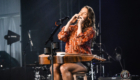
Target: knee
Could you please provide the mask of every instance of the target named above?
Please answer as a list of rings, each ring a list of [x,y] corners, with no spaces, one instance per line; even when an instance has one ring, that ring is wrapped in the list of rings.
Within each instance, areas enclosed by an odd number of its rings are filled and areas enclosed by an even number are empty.
[[[53,72],[56,73],[59,71],[59,64],[54,64],[53,67]],[[52,73],[52,65],[50,68],[50,72]]]
[[[60,66],[60,70],[62,74],[68,71],[69,71],[67,66],[64,64]]]

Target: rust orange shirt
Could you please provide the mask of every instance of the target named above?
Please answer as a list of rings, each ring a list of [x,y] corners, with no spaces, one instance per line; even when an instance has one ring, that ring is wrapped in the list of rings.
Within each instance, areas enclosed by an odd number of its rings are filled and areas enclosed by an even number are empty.
[[[81,33],[77,36],[77,32],[78,26],[76,25],[70,25],[68,29],[68,31],[64,31],[64,27],[65,28],[64,26],[62,29],[58,34],[58,39],[63,41],[66,42],[65,51],[66,53],[75,54],[82,54],[86,53],[87,54],[91,54],[91,46],[92,38],[94,37],[95,33],[94,29],[92,28],[94,27],[88,27],[85,31]]]

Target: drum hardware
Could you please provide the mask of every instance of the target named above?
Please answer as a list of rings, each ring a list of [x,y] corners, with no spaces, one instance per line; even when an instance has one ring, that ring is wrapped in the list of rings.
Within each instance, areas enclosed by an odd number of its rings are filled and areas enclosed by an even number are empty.
[[[94,68],[93,61],[91,61],[91,71],[88,73],[91,74],[91,78],[92,80],[96,79],[95,71],[93,70]]]
[[[95,65],[96,69],[95,71],[93,70],[94,72],[93,73],[94,73],[91,77],[94,76],[92,80],[97,80],[97,77],[99,77],[100,76],[101,77],[101,76],[104,77],[105,76],[105,67],[104,64],[113,63],[110,61],[110,58],[112,58],[110,55],[108,55],[108,53],[104,51],[91,51],[94,52],[94,54],[98,54],[98,55],[101,55],[96,58],[101,58],[102,59],[105,56],[101,54],[107,54],[108,57],[109,57],[109,60],[108,61],[102,61],[101,63],[100,61],[96,61],[96,60],[94,60],[94,64],[93,65]],[[95,73],[95,72],[97,72]],[[103,50],[103,49],[102,49]],[[96,57],[96,56],[95,56]],[[102,57],[101,56],[102,56]],[[95,74],[95,75],[94,75]]]
[[[39,67],[35,67],[34,70],[35,74],[35,78],[34,79],[36,80],[40,80],[40,76],[38,68],[39,69],[41,68]]]
[[[98,65],[99,69],[97,67],[98,71],[96,72],[99,72],[100,76],[100,77],[104,77],[105,72],[105,68],[104,64],[107,63],[111,63],[110,59],[112,58],[114,61],[115,59],[102,49],[101,50],[103,51],[96,51],[94,52],[99,54],[97,55],[101,55],[98,57],[104,58],[104,54],[106,54],[108,57],[108,61],[100,62],[95,62],[96,64],[100,64]]]
[[[31,67],[32,71],[33,69],[34,76],[34,80],[51,80],[46,78],[49,77],[46,75],[50,74],[50,68],[49,70],[50,66],[51,65],[46,65],[32,64],[28,64],[25,66],[30,67]]]
[[[51,80],[51,74],[48,74],[47,76],[47,80]]]
[[[97,77],[99,77],[100,72],[100,68],[99,70],[100,67],[100,63],[101,64],[103,65],[104,64],[113,63],[111,61],[107,61],[99,62],[98,60],[98,63],[95,59],[94,62],[92,59],[91,67],[91,71],[89,71],[89,74],[91,78],[91,80],[97,80]],[[101,67],[102,71],[102,72],[103,77],[105,72],[104,68],[105,70],[104,66]]]
[[[114,53],[115,51],[115,56],[117,61],[119,61],[120,65],[122,68],[123,71],[124,69],[121,62],[122,51],[121,47],[118,46],[117,48],[116,46]],[[120,50],[117,49],[119,48]]]
[[[33,79],[38,80],[46,80],[47,78],[47,72],[46,71],[50,71],[48,70],[47,70],[45,66],[38,66],[36,67],[32,67],[32,69],[34,69],[35,78]],[[41,74],[41,71],[45,71],[45,73],[45,75]]]
[[[114,61],[115,59],[111,56],[107,53],[107,52],[102,49],[102,45],[105,47],[101,42],[99,43],[94,42],[94,47],[91,48],[93,54],[97,54],[98,56],[98,58],[104,58],[105,55],[109,56],[108,57],[108,59],[109,61],[100,62],[95,63],[97,62],[94,62],[94,63],[99,65],[96,65],[97,69],[96,67],[97,71],[96,72],[100,74],[100,77],[104,77],[105,72],[105,68],[104,64],[106,63],[110,63],[112,62],[108,62],[110,61],[111,57]],[[98,68],[99,66],[99,70]]]

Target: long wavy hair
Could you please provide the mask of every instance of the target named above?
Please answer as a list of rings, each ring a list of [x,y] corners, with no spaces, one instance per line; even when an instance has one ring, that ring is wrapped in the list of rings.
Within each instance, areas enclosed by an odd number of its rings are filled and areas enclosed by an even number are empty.
[[[96,38],[96,32],[95,19],[95,14],[93,9],[89,6],[85,6],[82,8],[87,8],[88,10],[88,12],[86,20],[84,21],[82,25],[84,26],[82,30],[82,31],[86,31],[86,28],[89,27],[93,27],[93,28],[95,32],[95,34],[93,38],[91,43],[91,47],[95,46],[93,44]]]
[[[93,9],[89,6],[85,6],[82,8],[87,8],[88,10],[87,18],[86,19],[83,23],[83,27],[84,25],[83,30],[87,28],[88,27],[94,27],[92,28],[96,29],[95,24],[95,14]]]
[[[86,19],[83,23],[82,25],[84,26],[82,30],[82,31],[86,31],[86,28],[89,27],[93,27],[94,31],[95,31],[95,35],[93,39],[93,42],[95,40],[96,36],[96,32],[95,19],[95,14],[93,9],[89,6],[85,6],[82,8],[87,8],[88,10],[87,18]]]

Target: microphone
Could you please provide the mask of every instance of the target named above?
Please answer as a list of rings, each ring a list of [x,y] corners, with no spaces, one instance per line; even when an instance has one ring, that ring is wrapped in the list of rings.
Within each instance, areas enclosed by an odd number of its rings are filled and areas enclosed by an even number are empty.
[[[61,19],[58,20],[62,22],[65,20],[69,19],[68,15],[67,17],[65,17]]]
[[[31,46],[33,46],[33,45],[30,34],[30,29],[28,33],[29,39]]]
[[[56,24],[54,25],[58,26],[58,24],[62,24],[64,20],[65,20],[69,19],[68,15],[67,17],[65,17],[61,19],[60,19],[54,23]]]

